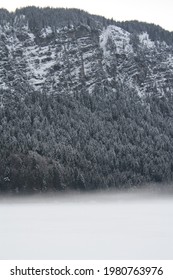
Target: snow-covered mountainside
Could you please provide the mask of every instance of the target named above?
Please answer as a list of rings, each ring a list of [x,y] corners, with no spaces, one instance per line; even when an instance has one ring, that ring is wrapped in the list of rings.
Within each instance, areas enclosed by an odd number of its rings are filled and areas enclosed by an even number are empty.
[[[168,46],[164,41],[152,41],[147,32],[140,33],[136,36],[115,25],[109,25],[103,28],[93,30],[89,25],[82,24],[74,27],[73,25],[58,28],[47,26],[41,29],[37,37],[30,29],[26,16],[22,15],[16,15],[13,24],[6,22],[0,26],[0,34],[1,38],[0,47],[1,64],[0,67],[0,85],[3,90],[3,98],[0,105],[3,106],[3,99],[5,100],[5,92],[19,90],[25,93],[26,91],[33,90],[45,91],[50,94],[67,92],[73,94],[83,88],[91,95],[94,91],[96,85],[106,88],[115,89],[113,85],[117,82],[123,86],[125,93],[132,89],[141,97],[156,93],[160,96],[173,92],[173,60],[172,47]]]
[[[68,170],[68,179],[73,185],[94,187],[103,183],[109,186],[120,185],[126,183],[130,184],[143,182],[168,180],[172,178],[173,165],[172,161],[168,163],[166,153],[170,153],[173,131],[171,122],[173,114],[172,110],[173,82],[173,35],[157,26],[136,22],[118,23],[99,17],[90,15],[82,11],[59,9],[41,9],[29,7],[11,14],[4,10],[0,10],[0,98],[2,163],[0,179],[3,188],[5,182],[14,187],[16,183],[12,182],[11,167],[11,155],[5,152],[11,148],[11,154],[19,157],[22,162],[18,166],[24,166],[25,158],[35,160],[39,166],[46,164],[42,162],[51,158],[53,162],[48,169],[58,170],[58,182],[50,183],[54,186],[59,183],[62,176],[63,188],[68,185],[63,178]],[[143,152],[152,154],[152,159],[148,161],[148,166],[142,156]],[[161,160],[155,154],[155,144],[164,154]],[[42,173],[40,181],[43,188],[47,189],[48,184]],[[21,179],[21,188],[29,188],[27,179]],[[92,171],[93,165],[97,179],[92,183]],[[140,146],[143,141],[143,150],[134,152],[136,148]],[[45,168],[45,177],[50,172]],[[22,170],[17,172],[20,179]],[[122,163],[123,153],[125,158]],[[37,189],[38,181],[34,189]]]

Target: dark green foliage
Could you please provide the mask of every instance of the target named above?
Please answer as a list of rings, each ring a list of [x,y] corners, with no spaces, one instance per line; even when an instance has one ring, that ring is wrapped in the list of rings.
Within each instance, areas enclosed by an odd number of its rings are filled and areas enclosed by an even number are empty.
[[[98,27],[99,23],[96,23],[96,22],[91,15],[84,11],[76,9],[54,8],[46,7],[48,8],[39,8],[31,6],[26,8],[18,9],[16,10],[16,14],[19,15],[26,15],[29,21],[29,26],[31,30],[32,31],[36,34],[38,35],[40,30],[45,27],[50,26],[54,28],[67,26],[70,27],[71,25],[76,26],[80,25],[81,24],[87,25],[94,28],[94,27]]]
[[[76,9],[54,8],[46,7],[48,8],[40,8],[32,6],[20,9],[16,9],[15,13],[10,13],[4,9],[0,9],[0,24],[5,24],[5,21],[13,22],[16,15],[25,15],[29,22],[29,26],[32,32],[33,32],[37,35],[39,35],[40,30],[45,27],[50,26],[54,29],[57,27],[62,27],[66,26],[70,27],[72,25],[76,27],[82,24],[88,26],[92,29],[100,28],[101,29],[109,25],[115,25],[120,27],[130,32],[130,33],[134,33],[138,34],[143,32],[147,32],[152,40],[165,41],[170,46],[173,42],[173,33],[165,30],[159,26],[154,24],[149,24],[144,22],[140,22],[136,20],[130,21],[119,22],[112,19],[107,19],[103,17],[94,15],[90,15],[90,14],[82,10]]]
[[[109,187],[117,187],[117,188],[150,182],[172,181],[173,171],[173,161],[172,157],[173,149],[173,130],[172,117],[173,107],[170,102],[164,102],[160,99],[150,98],[144,105],[138,102],[138,97],[129,95],[128,97],[120,93],[120,97],[116,94],[111,93],[107,97],[99,91],[99,98],[95,95],[91,97],[86,94],[77,98],[66,95],[53,97],[45,95],[35,94],[33,99],[32,95],[28,94],[23,101],[19,101],[17,110],[12,104],[8,109],[4,110],[0,125],[0,155],[1,159],[0,170],[0,183],[1,191],[38,191],[72,189],[95,189]],[[146,108],[149,101],[151,108],[149,113]]]
[[[132,21],[128,21],[120,22],[113,23],[120,27],[126,30],[131,33],[135,33],[138,34],[143,32],[147,32],[148,33],[151,40],[156,41],[156,40],[160,41],[164,41],[169,45],[171,45],[173,42],[173,32],[170,32],[165,30],[159,26],[154,24],[149,24],[144,22],[140,22],[136,20]]]
[[[0,24],[2,25],[7,21],[8,21],[12,22],[13,16],[13,14],[8,12],[6,9],[2,9],[1,7],[0,12]]]

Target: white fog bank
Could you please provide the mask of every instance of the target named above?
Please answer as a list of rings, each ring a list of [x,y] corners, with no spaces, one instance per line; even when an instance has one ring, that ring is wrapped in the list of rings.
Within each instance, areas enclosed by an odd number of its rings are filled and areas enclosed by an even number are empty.
[[[0,199],[0,259],[103,259],[173,259],[173,195],[161,195],[138,193],[124,193],[120,194],[112,193],[108,194],[76,195],[70,195],[59,198],[53,197],[38,199],[34,198],[6,199]]]

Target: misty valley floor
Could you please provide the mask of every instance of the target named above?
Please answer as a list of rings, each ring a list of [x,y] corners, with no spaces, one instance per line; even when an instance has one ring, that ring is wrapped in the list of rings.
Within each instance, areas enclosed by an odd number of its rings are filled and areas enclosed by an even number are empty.
[[[173,259],[173,244],[172,240],[173,232],[173,196],[159,195],[147,193],[105,193],[106,194],[76,195],[73,194],[68,196],[41,198],[0,199],[0,259]]]

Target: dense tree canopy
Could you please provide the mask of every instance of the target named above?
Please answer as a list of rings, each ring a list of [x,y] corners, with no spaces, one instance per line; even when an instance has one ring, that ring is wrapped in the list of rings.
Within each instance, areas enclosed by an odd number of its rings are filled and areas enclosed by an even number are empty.
[[[116,22],[75,9],[58,9],[27,7],[10,14],[5,10],[0,9],[0,24],[4,33],[1,35],[0,50],[0,56],[3,66],[0,70],[1,87],[0,96],[0,192],[41,192],[51,190],[86,190],[108,188],[126,188],[151,182],[172,182],[173,176],[173,112],[172,77],[164,63],[160,63],[167,55],[165,50],[169,51],[168,58],[172,52],[171,46],[173,39],[173,34],[155,25],[137,22]],[[38,68],[40,63],[52,63],[51,51],[55,49],[56,62],[48,73],[47,79],[42,90],[39,90],[40,85],[38,80],[38,90],[28,83],[29,78],[27,61],[22,60],[23,50],[6,48],[8,36],[13,36],[14,40],[32,49],[30,60],[34,56],[33,47],[36,43],[38,55],[33,64]],[[130,46],[134,53],[128,56],[124,45],[122,53],[118,53],[115,44],[111,39],[107,41],[106,49],[111,55],[104,61],[104,52],[99,45],[100,30],[106,27],[110,24],[120,26],[131,33]],[[155,48],[151,50],[140,46],[139,33],[146,32],[155,43]],[[149,72],[151,68],[157,73],[158,80],[163,72],[166,85],[159,86],[152,79]],[[30,41],[23,26],[29,22],[29,28],[35,35],[35,41]],[[45,38],[39,34],[47,27],[51,27],[51,33]],[[137,87],[146,88],[147,95],[141,97],[136,90]],[[74,71],[71,70],[75,63],[79,73],[79,80],[75,81]],[[90,48],[95,60],[94,62],[85,54]],[[6,30],[5,22],[9,21],[13,28]],[[91,85],[91,74],[87,74],[89,65],[94,81]],[[127,74],[124,82],[118,77],[123,77],[123,73]],[[163,50],[162,41],[168,44]],[[26,18],[15,17],[24,14]],[[58,28],[62,28],[60,33],[56,34]],[[42,53],[45,46],[48,46],[44,54]],[[87,89],[92,85],[92,93]],[[83,40],[88,40],[88,46]],[[9,54],[9,49],[14,51]],[[80,46],[77,40],[81,40]],[[72,46],[71,40],[75,42]],[[128,85],[133,82],[132,87]]]

